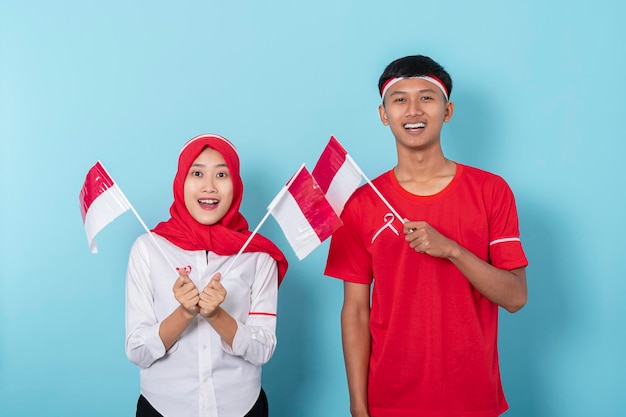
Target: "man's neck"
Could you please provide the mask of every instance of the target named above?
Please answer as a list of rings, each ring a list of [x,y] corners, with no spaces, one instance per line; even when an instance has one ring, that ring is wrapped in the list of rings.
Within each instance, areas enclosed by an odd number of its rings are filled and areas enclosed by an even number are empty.
[[[412,194],[421,195],[432,195],[437,193],[444,189],[452,180],[456,172],[456,163],[447,159],[443,154],[440,148],[430,152],[423,152],[419,151],[398,153],[398,163],[394,170],[396,178],[402,187]]]

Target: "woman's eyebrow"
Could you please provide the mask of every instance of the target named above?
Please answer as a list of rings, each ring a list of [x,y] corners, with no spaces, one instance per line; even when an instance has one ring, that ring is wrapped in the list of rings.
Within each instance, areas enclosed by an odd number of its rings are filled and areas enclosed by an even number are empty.
[[[191,167],[206,167],[207,165],[208,164],[198,163],[192,163]],[[227,169],[228,165],[225,163],[219,163],[212,166],[217,167],[226,167]]]

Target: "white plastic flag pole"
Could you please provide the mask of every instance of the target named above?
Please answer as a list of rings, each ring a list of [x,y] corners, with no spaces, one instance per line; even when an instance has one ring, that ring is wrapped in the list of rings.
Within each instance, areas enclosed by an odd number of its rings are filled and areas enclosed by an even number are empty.
[[[262,225],[267,219],[271,213],[271,211],[273,208],[284,195],[287,191],[289,187],[296,177],[297,175],[304,166],[303,163],[299,170],[292,177],[286,185],[281,189],[277,195],[272,201],[268,207],[266,213],[260,222],[247,239],[244,243],[242,247],[239,251],[235,256],[227,268],[221,275],[223,277],[228,273],[235,262],[252,240]],[[227,261],[225,261],[218,266],[218,272],[222,265]]]
[[[229,271],[238,258],[243,252],[257,233],[263,223],[266,221],[270,214],[269,210],[260,222],[244,243],[242,247],[239,251],[235,256],[225,271],[221,274],[223,278]],[[220,268],[225,264],[226,260],[224,260],[217,268],[216,272],[219,272],[219,268]]]
[[[146,225],[133,206],[123,192],[117,183],[116,183],[121,195],[124,199],[140,223],[146,231],[153,242],[164,257],[167,262],[172,269],[172,270],[177,271],[177,270],[173,265],[161,247],[158,243],[153,234],[150,230]],[[110,176],[104,167],[102,165],[103,170]]]
[[[397,212],[374,185],[351,157],[348,153],[346,157],[356,168],[360,173],[369,185],[383,202],[391,211],[396,218],[403,224],[406,223],[405,219],[398,214]]]
[[[177,268],[175,267],[174,266],[158,243],[154,235],[148,228],[139,215],[132,205],[131,206],[130,202],[128,203],[132,211],[135,215],[143,227],[147,232],[149,236],[163,256],[169,265],[172,269],[172,270],[177,271]]]

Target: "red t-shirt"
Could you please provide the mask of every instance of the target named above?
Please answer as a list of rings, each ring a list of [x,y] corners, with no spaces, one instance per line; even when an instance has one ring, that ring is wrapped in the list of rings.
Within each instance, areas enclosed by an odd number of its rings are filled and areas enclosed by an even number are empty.
[[[376,417],[438,416],[453,417],[492,417],[500,415],[508,408],[501,385],[497,346],[498,306],[481,295],[449,260],[418,253],[412,249],[404,238],[402,225],[367,183],[356,191],[347,204],[342,214],[343,225],[332,236],[325,274],[351,282],[366,284],[374,283],[370,316],[370,330],[372,338],[368,387],[369,412]],[[433,196],[416,196],[402,189],[391,170],[372,182],[398,213],[412,221],[423,220],[482,259],[499,268],[509,270],[526,266],[527,262],[519,237],[518,218],[513,194],[504,180],[496,175],[458,163],[455,177],[445,189]]]

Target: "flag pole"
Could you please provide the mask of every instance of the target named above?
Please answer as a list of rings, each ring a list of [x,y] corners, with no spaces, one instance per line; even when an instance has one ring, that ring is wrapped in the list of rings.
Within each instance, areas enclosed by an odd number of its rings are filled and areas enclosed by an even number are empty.
[[[153,234],[148,228],[144,222],[126,196],[117,182],[116,184],[118,189],[126,202],[140,223],[146,231],[153,242],[164,257],[167,262],[171,268],[175,271],[177,271],[177,268],[175,268],[157,241]],[[102,163],[99,163],[110,178],[112,177],[110,175]]]
[[[268,211],[263,218],[245,242],[239,251],[235,256],[225,271],[221,276],[225,276],[229,272],[231,268],[238,258],[249,244],[257,233],[263,223],[266,221],[270,214],[270,211]],[[226,259],[220,266],[219,264],[218,270],[226,261]]]
[[[405,219],[399,215],[395,209],[391,205],[369,179],[349,154],[346,154],[346,158],[350,161],[363,177],[369,185],[374,191],[386,206],[391,210],[394,215],[402,224],[406,223]]]
[[[139,215],[132,205],[124,195],[132,211],[148,234],[151,239],[164,257],[167,262],[172,269],[172,270],[177,271],[177,268],[173,266],[173,265],[161,247],[158,243],[154,235],[148,228]]]
[[[235,256],[225,271],[221,276],[225,276],[229,271],[238,258],[249,244],[257,233],[261,226],[267,219],[271,213],[272,210],[281,199],[295,179],[299,173],[305,166],[304,162],[296,173],[292,176],[288,182],[279,192],[274,198],[269,205],[266,213],[260,222],[248,238],[244,243],[242,247],[239,251]],[[217,268],[223,266],[223,263]]]

